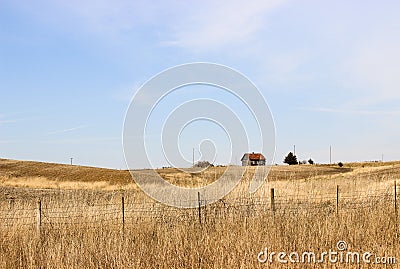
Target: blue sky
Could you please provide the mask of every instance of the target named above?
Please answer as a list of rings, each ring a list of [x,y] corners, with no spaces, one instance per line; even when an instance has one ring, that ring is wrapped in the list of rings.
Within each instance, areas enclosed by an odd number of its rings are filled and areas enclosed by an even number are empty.
[[[284,156],[296,146],[296,153],[301,160],[311,158],[320,163],[329,162],[329,145],[333,147],[333,161],[358,161],[383,159],[388,160],[399,160],[400,136],[400,18],[400,3],[395,1],[255,1],[248,3],[241,1],[60,1],[16,1],[2,0],[0,6],[0,157],[7,158],[68,163],[71,156],[76,164],[118,168],[125,168],[122,145],[122,131],[125,113],[133,95],[141,85],[157,73],[175,65],[191,62],[213,62],[229,66],[243,73],[258,86],[268,103],[275,120],[276,130],[276,163],[282,163]],[[221,153],[221,162],[227,158]],[[164,165],[160,158],[158,165]]]

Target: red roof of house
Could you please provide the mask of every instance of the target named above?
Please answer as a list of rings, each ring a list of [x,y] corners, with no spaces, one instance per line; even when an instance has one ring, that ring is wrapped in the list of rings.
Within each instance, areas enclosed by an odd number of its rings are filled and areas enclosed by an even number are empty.
[[[264,154],[258,153],[246,153],[243,157],[242,159],[247,155],[250,161],[266,160],[266,158],[262,155]]]

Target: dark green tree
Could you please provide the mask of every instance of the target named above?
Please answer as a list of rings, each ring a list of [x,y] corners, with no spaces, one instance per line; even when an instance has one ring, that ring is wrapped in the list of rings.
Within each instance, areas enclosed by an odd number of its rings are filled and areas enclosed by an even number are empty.
[[[286,157],[285,156],[284,163],[291,165],[299,164],[298,163],[297,159],[296,155],[295,155],[291,152],[290,151]]]
[[[339,167],[343,167],[344,166],[342,162],[339,162],[338,165]]]
[[[312,165],[314,164],[314,161],[310,158],[308,161],[309,164]]]

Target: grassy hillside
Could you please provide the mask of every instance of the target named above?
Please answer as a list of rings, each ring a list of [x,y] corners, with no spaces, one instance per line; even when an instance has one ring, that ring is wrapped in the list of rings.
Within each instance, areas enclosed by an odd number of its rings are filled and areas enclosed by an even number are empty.
[[[16,160],[0,159],[0,183],[5,186],[36,188],[79,189],[106,190],[133,189],[138,189],[127,170],[117,170],[83,166],[27,161],[20,161]],[[341,168],[336,165],[310,165],[288,166],[282,165],[276,166],[272,166],[268,178],[268,182],[280,181],[307,180],[319,178],[341,176],[374,176],[400,175],[400,162],[392,162],[388,163],[350,163]],[[178,169],[174,168],[159,169],[157,171],[161,176],[172,184],[184,187],[192,187],[203,186],[209,184],[222,175],[225,171],[227,167],[211,167],[200,173],[185,173]],[[254,172],[254,168],[249,166],[243,178],[250,178]]]
[[[0,159],[0,181],[3,186],[33,187],[34,188],[62,188],[79,189],[83,188],[94,189],[117,189],[121,186],[131,186],[133,182],[129,172],[125,170],[117,170],[80,166],[59,164],[39,162],[10,160],[4,159]]]

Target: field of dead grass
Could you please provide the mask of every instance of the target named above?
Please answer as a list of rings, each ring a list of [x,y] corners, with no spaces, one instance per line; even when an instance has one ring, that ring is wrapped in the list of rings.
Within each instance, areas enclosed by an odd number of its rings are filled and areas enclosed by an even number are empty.
[[[346,241],[351,251],[370,252],[379,257],[395,257],[400,260],[399,223],[394,207],[394,181],[400,178],[400,162],[358,165],[346,164],[344,168],[333,166],[273,166],[266,182],[256,193],[250,194],[248,188],[254,168],[249,168],[237,188],[219,202],[201,208],[199,219],[198,209],[176,209],[159,204],[146,196],[132,183],[129,172],[85,167],[5,160],[0,160],[0,268],[397,268],[398,264],[331,263],[326,260],[322,263],[292,263],[282,264],[277,261],[260,263],[256,256],[267,247],[271,251],[299,252],[310,251],[317,253],[336,249],[336,243],[340,240]],[[200,174],[184,175],[179,171],[171,169],[160,169],[159,173],[173,184],[194,186],[212,182],[225,168],[211,168]],[[37,231],[37,200],[41,201],[42,212],[41,227]],[[272,210],[270,200],[270,188],[275,188],[276,210]],[[340,203],[336,208],[336,189],[338,185],[340,190]],[[122,195],[124,199],[124,224],[122,220]]]

